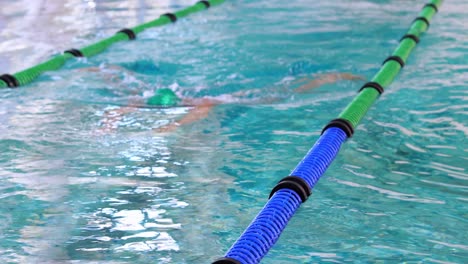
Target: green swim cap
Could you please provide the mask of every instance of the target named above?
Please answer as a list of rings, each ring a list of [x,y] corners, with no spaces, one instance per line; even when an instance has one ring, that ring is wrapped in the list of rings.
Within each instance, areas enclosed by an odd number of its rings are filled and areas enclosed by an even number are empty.
[[[154,95],[147,100],[147,104],[153,106],[175,106],[181,100],[177,96],[172,90],[167,88],[163,88],[156,91]]]

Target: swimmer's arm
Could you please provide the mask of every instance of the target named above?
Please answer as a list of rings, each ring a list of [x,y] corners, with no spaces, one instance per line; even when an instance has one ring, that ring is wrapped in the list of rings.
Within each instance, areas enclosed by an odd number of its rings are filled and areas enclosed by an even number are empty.
[[[146,84],[133,77],[133,73],[130,71],[121,66],[115,65],[105,65],[107,66],[91,67],[90,67],[79,69],[79,71],[96,73],[103,77],[105,80],[113,85],[122,85],[122,81],[126,78],[131,78],[131,81],[137,83],[142,86],[146,86]]]
[[[214,104],[205,104],[207,105],[202,105],[196,106],[192,109],[181,119],[177,122],[179,125],[183,125],[193,123],[202,119],[206,118],[209,114],[214,106]]]
[[[115,65],[108,65],[110,66],[102,67],[103,66],[95,67],[88,67],[79,69],[79,71],[86,72],[90,72],[97,73],[103,76],[105,80],[111,82],[115,84],[119,82],[120,81],[116,72],[128,72],[127,70],[122,67]]]
[[[208,116],[212,109],[218,102],[213,100],[206,99],[207,100],[197,100],[196,99],[197,103],[184,117],[177,121],[168,125],[155,129],[156,132],[171,132],[175,130],[180,126],[190,124],[196,122],[205,118]],[[184,103],[191,104],[185,100]]]
[[[327,74],[319,74],[314,76],[314,79],[302,85],[295,89],[295,91],[299,93],[303,93],[326,84],[333,83],[342,80],[364,80],[364,78],[360,76],[354,75],[350,73],[329,73]],[[299,81],[303,81],[305,79],[303,79]]]
[[[138,100],[131,100],[129,106],[119,107],[120,108],[105,111],[103,118],[101,122],[101,126],[99,130],[99,132],[104,133],[108,133],[113,132],[115,131],[117,127],[117,123],[122,120],[122,119],[126,114],[134,112],[137,108],[133,106],[136,106],[141,105],[141,102]]]
[[[116,65],[109,65],[105,66],[101,66],[95,67],[97,66],[88,67],[79,69],[79,71],[90,72],[101,72],[104,70],[109,70],[123,71],[127,72],[129,71],[120,66]]]
[[[318,74],[314,75],[312,79],[306,77],[296,81],[293,81],[293,84],[298,83],[305,83],[293,90],[298,93],[305,93],[312,89],[317,88],[323,85],[340,81],[341,80],[365,80],[363,77],[351,74],[352,73],[328,73],[326,74]],[[263,89],[251,89],[238,92],[232,94],[232,96],[237,97],[241,97],[254,93],[259,94],[263,92]],[[280,98],[274,97],[263,97],[261,100],[257,100],[257,102],[264,103],[272,103],[276,101],[280,100]],[[283,88],[285,93],[289,93],[291,88],[281,87],[278,88]]]
[[[116,123],[120,121],[125,113],[126,113],[127,107],[123,108],[120,108],[112,110],[107,111],[104,113],[104,117],[101,122],[101,126],[99,130],[99,132],[104,133],[109,133],[114,131],[117,127],[116,128]]]

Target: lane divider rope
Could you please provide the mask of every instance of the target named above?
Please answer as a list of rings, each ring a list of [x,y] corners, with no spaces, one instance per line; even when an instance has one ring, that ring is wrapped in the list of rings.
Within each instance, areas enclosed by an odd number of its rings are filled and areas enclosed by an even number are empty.
[[[161,26],[175,22],[179,19],[199,11],[205,10],[211,7],[225,2],[225,0],[211,0],[207,1],[200,1],[191,6],[174,13],[167,13],[162,15],[157,19],[148,22],[134,27],[135,28],[125,28],[119,31],[114,35],[98,42],[87,46],[81,49],[70,49],[63,52],[63,54],[57,55],[45,62],[14,74],[4,74],[0,76],[0,88],[4,88],[8,87],[13,88],[26,85],[30,83],[45,72],[56,70],[63,66],[67,60],[76,57],[91,57],[104,51],[114,43],[126,40],[134,40],[138,34],[149,28]]]
[[[274,187],[266,204],[260,212],[223,257],[216,260],[212,264],[257,264],[262,259],[276,242],[290,219],[303,202],[307,200],[316,184],[338,153],[340,148],[345,141],[353,135],[355,128],[377,98],[384,92],[384,88],[391,84],[396,76],[404,66],[409,55],[419,41],[420,36],[427,31],[432,18],[442,4],[442,0],[433,0],[424,6],[406,34],[402,37],[399,44],[391,56],[386,59],[380,69],[371,80],[362,86],[357,95],[349,105],[339,114],[338,118],[331,120],[323,129],[320,137],[311,149],[288,177],[284,178]]]

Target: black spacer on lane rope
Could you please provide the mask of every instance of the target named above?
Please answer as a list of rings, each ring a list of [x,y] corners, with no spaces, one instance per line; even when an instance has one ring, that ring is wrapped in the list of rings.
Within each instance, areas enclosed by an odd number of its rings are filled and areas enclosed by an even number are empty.
[[[292,190],[298,194],[302,201],[304,203],[311,194],[311,190],[309,186],[305,180],[299,177],[295,176],[287,176],[278,182],[278,183],[273,189],[270,194],[269,198],[270,198],[279,190],[284,189],[288,189]]]
[[[419,39],[416,35],[412,34],[405,34],[400,40],[400,42],[403,41],[403,40],[408,38],[414,40],[416,44],[419,43]]]
[[[379,94],[382,94],[384,91],[384,89],[379,83],[375,82],[369,82],[365,84],[360,88],[361,89],[357,92],[361,92],[363,89],[368,88],[373,88],[379,92]]]
[[[76,57],[84,57],[81,51],[77,49],[70,49],[63,52],[65,53],[69,53]]]
[[[436,5],[433,3],[429,3],[425,4],[423,8],[427,7],[431,7],[436,11],[434,12],[438,12],[438,8],[437,5]]]
[[[129,40],[133,40],[136,39],[136,35],[134,31],[130,29],[126,28],[125,28],[121,30],[116,33],[123,33],[127,35],[129,39]]]
[[[330,121],[323,129],[321,133],[322,135],[328,128],[335,127],[342,129],[346,134],[348,138],[352,137],[354,130],[353,126],[348,120],[340,118],[338,118]]]
[[[197,3],[201,3],[204,4],[207,9],[211,6],[210,2],[206,1],[200,1]]]
[[[211,264],[240,264],[242,263],[234,259],[230,258],[221,258],[219,259],[218,259],[214,262]]]
[[[170,22],[174,22],[173,23],[177,21],[177,18],[175,14],[171,13],[168,13],[161,15],[161,17],[166,16],[172,21]]]
[[[382,64],[383,65],[387,62],[392,60],[398,62],[400,65],[402,69],[405,65],[404,61],[398,56],[388,56],[390,57],[386,58]]]
[[[413,21],[413,23],[419,20],[419,21],[423,21],[427,26],[428,27],[430,26],[430,22],[427,20],[428,19],[422,16],[418,16],[420,17],[416,17]]]
[[[12,75],[8,74],[4,74],[0,76],[0,80],[2,80],[6,83],[8,87],[13,88],[18,87],[19,85],[19,83],[17,79]]]

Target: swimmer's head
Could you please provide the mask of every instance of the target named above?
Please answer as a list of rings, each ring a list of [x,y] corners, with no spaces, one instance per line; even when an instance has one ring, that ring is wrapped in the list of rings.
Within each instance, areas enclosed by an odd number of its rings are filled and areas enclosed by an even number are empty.
[[[180,99],[172,90],[167,88],[162,88],[164,89],[158,89],[153,96],[152,96],[147,100],[147,104],[153,106],[159,106],[168,107],[177,105],[179,103]]]

